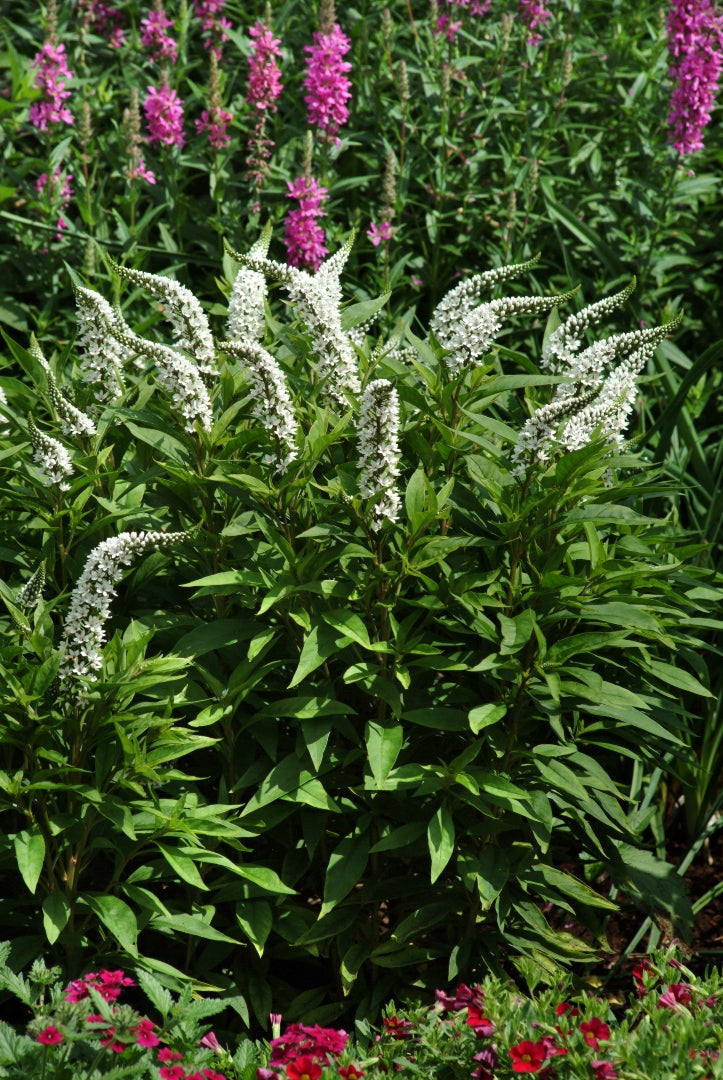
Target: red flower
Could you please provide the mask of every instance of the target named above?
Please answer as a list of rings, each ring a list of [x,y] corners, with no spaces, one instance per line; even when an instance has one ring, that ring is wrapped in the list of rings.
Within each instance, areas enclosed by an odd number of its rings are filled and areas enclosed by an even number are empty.
[[[513,1063],[513,1071],[517,1073],[530,1072],[538,1072],[547,1056],[547,1046],[543,1041],[535,1042],[524,1040],[509,1049],[509,1053]]]
[[[339,1076],[344,1080],[358,1080],[366,1075],[363,1072],[358,1070],[354,1064],[350,1064],[349,1066],[339,1068]]]
[[[610,1037],[610,1029],[608,1025],[595,1016],[589,1021],[585,1021],[580,1024],[579,1029],[583,1035],[586,1042],[592,1048],[597,1050],[599,1047],[599,1041],[607,1041]]]
[[[59,1044],[62,1041],[63,1037],[62,1033],[54,1025],[50,1025],[37,1034],[37,1041],[43,1045],[47,1046]]]
[[[288,1026],[283,1035],[271,1041],[271,1052],[270,1065],[284,1065],[304,1055],[317,1059],[324,1064],[329,1064],[329,1055],[338,1055],[343,1051],[348,1040],[348,1035],[345,1031],[328,1028],[323,1028],[318,1025],[311,1026],[294,1023]]]
[[[479,1008],[473,1005],[468,1005],[468,1015],[466,1023],[474,1029],[476,1036],[481,1037],[491,1035],[495,1030],[495,1026],[484,1014]]]
[[[617,1080],[618,1075],[615,1071],[610,1061],[606,1060],[593,1060],[591,1064],[595,1074],[595,1080]]]
[[[674,1009],[689,1005],[691,1000],[691,989],[689,985],[682,983],[678,984],[671,984],[666,992],[660,995],[658,1002],[659,1006],[666,1007]]]
[[[556,1008],[555,1012],[557,1016],[568,1015],[569,1013],[569,1018],[573,1018],[579,1016],[579,1009],[567,1002],[561,1002]]]
[[[385,1033],[395,1038],[402,1039],[407,1038],[414,1025],[407,1019],[401,1019],[394,1015],[392,1017],[384,1018],[383,1023]]]
[[[313,1058],[307,1055],[303,1055],[294,1061],[288,1063],[286,1067],[286,1073],[290,1080],[318,1080],[322,1073],[322,1068]]]
[[[155,1029],[153,1022],[148,1019],[142,1019],[131,1031],[135,1034],[137,1043],[141,1046],[147,1048],[153,1047],[158,1045],[160,1041]]]
[[[210,1069],[203,1069],[202,1073],[203,1077],[207,1080],[226,1080],[225,1075]]]

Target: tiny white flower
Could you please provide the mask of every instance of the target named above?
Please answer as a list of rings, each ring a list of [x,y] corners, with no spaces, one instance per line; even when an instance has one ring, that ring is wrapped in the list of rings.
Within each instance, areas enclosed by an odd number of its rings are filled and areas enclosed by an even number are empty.
[[[128,354],[118,340],[110,335],[115,319],[115,312],[104,298],[92,290],[76,286],[75,293],[78,315],[78,333],[77,344],[81,354],[81,373],[83,380],[93,386],[95,396],[99,402],[106,402],[118,397],[123,393],[122,370]]]

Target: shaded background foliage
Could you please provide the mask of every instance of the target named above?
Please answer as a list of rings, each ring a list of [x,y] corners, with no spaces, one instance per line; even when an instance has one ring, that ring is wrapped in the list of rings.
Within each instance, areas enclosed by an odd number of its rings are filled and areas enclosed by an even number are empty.
[[[330,249],[358,228],[345,280],[349,298],[363,302],[392,287],[380,321],[388,333],[410,323],[422,338],[431,312],[459,275],[543,253],[529,292],[580,286],[578,304],[640,279],[622,328],[656,322],[685,307],[685,323],[655,354],[640,401],[640,446],[659,471],[628,474],[606,490],[599,446],[564,457],[525,502],[505,468],[504,421],[517,430],[545,388],[534,382],[541,330],[514,328],[497,356],[513,383],[490,369],[464,383],[466,419],[454,414],[451,388],[435,382],[438,358],[418,344],[416,360],[431,372],[426,390],[399,362],[381,363],[403,397],[405,523],[377,548],[342,496],[353,492],[354,443],[308,397],[303,363],[309,345],[274,298],[269,329],[309,432],[297,487],[272,479],[240,366],[223,361],[213,446],[201,447],[185,436],[142,374],[97,446],[85,446],[69,506],[57,504],[35,477],[4,473],[2,573],[12,592],[45,558],[50,585],[24,645],[7,622],[5,740],[13,750],[6,769],[4,870],[25,882],[4,901],[3,919],[15,931],[18,962],[52,941],[73,975],[92,950],[149,964],[172,984],[184,975],[242,995],[262,1025],[270,1008],[325,1020],[348,1008],[371,1014],[392,994],[415,994],[513,954],[546,965],[593,958],[594,950],[550,929],[540,908],[570,909],[601,939],[610,902],[590,887],[605,871],[643,906],[648,895],[684,933],[692,912],[676,876],[640,844],[665,857],[665,815],[684,806],[691,851],[701,844],[720,803],[720,683],[706,668],[718,631],[704,568],[716,566],[720,518],[720,454],[711,450],[718,423],[720,134],[712,124],[704,151],[682,163],[666,143],[667,58],[662,5],[597,4],[592,14],[562,1],[534,48],[512,5],[498,5],[448,40],[425,4],[360,4],[336,13],[352,44],[352,109],[337,146],[317,139],[312,168],[330,192],[324,224]],[[6,463],[29,451],[23,415],[49,416],[46,376],[22,343],[34,330],[58,377],[79,392],[69,263],[93,287],[118,298],[139,333],[156,336],[161,315],[112,278],[95,245],[144,270],[174,274],[198,293],[219,328],[235,267],[226,256],[220,278],[222,235],[244,252],[269,218],[279,256],[288,182],[300,174],[304,152],[303,49],[311,34],[306,4],[274,4],[271,25],[282,42],[284,90],[268,128],[275,145],[258,213],[246,173],[248,29],[264,6],[226,4],[232,23],[222,65],[223,103],[235,112],[230,146],[213,151],[189,123],[207,104],[208,59],[190,8],[174,10],[180,57],[167,74],[188,105],[185,148],[143,148],[158,183],[129,185],[121,122],[130,86],[143,93],[160,72],[137,45],[141,5],[123,4],[130,42],[115,53],[98,36],[81,34],[75,5],[58,5],[59,32],[72,71],[74,126],[40,134],[27,121],[35,92],[29,62],[43,39],[8,2],[0,4],[4,35],[2,253],[10,273],[0,312],[7,333],[1,382],[20,425],[3,438]],[[123,528],[176,530],[200,521],[203,539],[145,557],[122,584],[101,684],[88,712],[68,723],[48,696],[57,668],[54,647],[66,598],[94,544]],[[54,213],[33,194],[36,179],[59,165],[73,174],[74,193],[59,240]],[[381,182],[390,151],[396,160],[392,240],[375,248],[365,233],[385,210]],[[517,544],[529,578],[518,582],[510,553]],[[89,104],[92,133],[81,134],[82,101]],[[34,826],[47,813],[42,852]],[[578,861],[577,879],[556,869]]]

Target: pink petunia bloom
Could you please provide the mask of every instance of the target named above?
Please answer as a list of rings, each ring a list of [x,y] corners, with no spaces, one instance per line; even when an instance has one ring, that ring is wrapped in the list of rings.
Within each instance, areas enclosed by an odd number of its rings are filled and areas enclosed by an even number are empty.
[[[146,115],[149,142],[159,142],[169,146],[176,145],[182,148],[186,140],[183,130],[184,106],[176,91],[163,82],[159,87],[149,87],[146,99],[143,103],[143,109]]]
[[[319,1080],[322,1073],[322,1068],[313,1058],[307,1055],[303,1055],[288,1063],[285,1070],[289,1080]]]
[[[723,61],[723,16],[712,0],[672,0],[666,25],[668,50],[672,59],[669,74],[674,82],[668,119],[669,131],[668,140],[682,156],[703,148],[702,131],[710,121]]]
[[[62,1034],[55,1025],[50,1025],[37,1034],[36,1041],[46,1046],[58,1045],[64,1039]]]
[[[617,1072],[615,1071],[611,1062],[607,1060],[594,1060],[590,1063],[595,1074],[595,1080],[617,1080],[618,1076]]]
[[[317,270],[328,253],[323,230],[317,220],[327,214],[321,207],[329,191],[314,179],[301,176],[293,182],[287,182],[289,189],[287,197],[299,199],[300,207],[290,211],[286,220],[284,237],[287,248],[289,264],[296,267]]]
[[[185,1080],[185,1069],[180,1065],[176,1065],[172,1066],[163,1066],[159,1068],[159,1075],[162,1080]]]
[[[163,9],[159,8],[151,11],[147,17],[141,20],[141,43],[143,47],[151,49],[150,60],[169,61],[171,65],[177,61],[177,43],[173,38],[166,34],[165,30],[174,26],[174,20],[169,18]]]
[[[690,1004],[692,996],[691,988],[688,984],[681,983],[669,985],[668,990],[660,995],[658,1002],[658,1006],[680,1010]]]
[[[158,1053],[158,1060],[164,1063],[176,1060],[181,1060],[183,1056],[180,1052],[174,1051],[167,1047],[163,1047]]]
[[[348,120],[349,112],[347,102],[351,96],[351,83],[346,74],[351,70],[351,64],[342,59],[351,47],[351,41],[342,31],[337,23],[328,33],[314,32],[312,46],[305,46],[304,50],[308,54],[304,84],[307,91],[306,98],[308,124],[317,126],[327,139],[336,138],[339,128]]]
[[[49,124],[62,123],[73,124],[73,118],[70,110],[62,103],[72,96],[71,91],[65,89],[65,80],[73,78],[73,73],[68,69],[64,45],[47,40],[31,62],[30,67],[37,69],[34,84],[41,92],[43,100],[32,104],[29,110],[29,121],[42,132]]]

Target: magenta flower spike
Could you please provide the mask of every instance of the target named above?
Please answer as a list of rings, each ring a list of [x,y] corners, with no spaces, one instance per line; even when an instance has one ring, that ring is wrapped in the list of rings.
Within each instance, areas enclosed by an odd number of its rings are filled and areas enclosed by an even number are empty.
[[[48,39],[31,62],[31,67],[37,69],[34,82],[41,92],[42,100],[31,105],[29,111],[30,122],[43,132],[49,124],[63,123],[72,124],[73,118],[69,108],[62,103],[71,96],[71,91],[65,89],[65,81],[73,78],[73,73],[68,69],[64,45]]]
[[[308,57],[304,85],[307,91],[305,97],[309,125],[318,127],[327,139],[336,139],[339,128],[348,120],[349,112],[347,103],[351,96],[351,82],[347,76],[352,64],[342,59],[351,47],[351,41],[342,31],[338,24],[334,24],[328,33],[317,32],[313,33],[313,45],[304,47]]]
[[[718,12],[712,0],[672,0],[667,20],[667,46],[672,59],[669,74],[674,81],[668,118],[669,132],[668,141],[682,156],[703,148],[702,131],[710,121],[723,61],[723,14]]]
[[[288,182],[289,191],[286,197],[299,199],[299,209],[293,209],[287,216],[285,230],[285,240],[288,252],[288,263],[292,266],[317,271],[328,251],[323,230],[317,220],[327,213],[321,208],[329,191],[311,177],[300,176],[293,182]]]
[[[158,87],[149,87],[143,107],[146,117],[149,142],[159,142],[169,146],[176,145],[182,148],[186,140],[183,130],[184,109],[183,103],[176,91],[170,88],[165,82]]]

